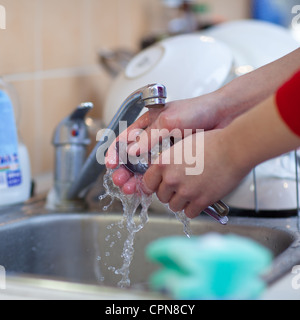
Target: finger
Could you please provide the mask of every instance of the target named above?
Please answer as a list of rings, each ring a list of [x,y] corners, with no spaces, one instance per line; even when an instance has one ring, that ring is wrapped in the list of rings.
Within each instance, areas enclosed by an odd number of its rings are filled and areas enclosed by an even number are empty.
[[[166,129],[163,121],[160,120],[162,119],[161,115],[166,108],[162,110],[151,110],[151,113],[149,112],[145,114],[143,119],[143,123],[139,123],[144,125],[144,127],[140,126],[140,128],[144,128],[143,132],[139,136],[138,141],[129,146],[128,151],[129,155],[135,155],[139,154],[146,153],[159,143],[161,139],[167,138],[171,133]]]
[[[156,193],[158,198],[162,203],[166,204],[170,203],[171,200],[174,196],[176,194],[173,189],[169,187],[165,184],[163,182],[159,185],[158,190]]]
[[[197,217],[198,216],[199,216],[202,211],[202,209],[197,205],[193,202],[192,202],[188,204],[184,211],[185,211],[185,213],[187,217],[192,219]]]
[[[174,212],[180,212],[187,208],[189,206],[190,202],[185,199],[181,197],[177,194],[176,194],[170,199],[169,204],[170,209]]]
[[[137,155],[146,153],[151,150],[154,146],[158,145],[160,141],[166,139],[170,134],[170,133],[167,129],[161,128],[157,128],[156,123],[154,123],[148,127],[144,130],[142,131],[138,137],[137,142],[133,143],[128,146],[128,154],[134,156],[132,155]]]
[[[119,187],[122,187],[131,179],[132,175],[128,170],[122,167],[121,167],[113,173],[112,178],[115,185]]]
[[[137,189],[137,184],[136,179],[135,177],[131,177],[124,185],[122,188],[123,193],[127,195],[131,195],[135,193]]]
[[[139,135],[140,134],[142,129],[148,126],[149,122],[149,118],[147,114],[144,114],[126,130],[123,131],[111,145],[108,150],[105,159],[105,163],[107,168],[114,169],[119,165],[119,160],[118,153],[116,149],[116,145],[117,141],[127,143],[129,135],[131,136],[132,141],[136,141],[135,137]]]
[[[109,148],[106,155],[105,160],[105,164],[107,168],[111,169],[115,169],[119,164],[119,157],[116,148],[116,144],[117,140],[115,140]]]
[[[143,129],[149,126],[150,125],[150,121],[149,112],[147,112],[140,117],[130,126],[129,125],[128,132],[129,132],[134,129],[139,129],[137,128]]]
[[[130,126],[127,129],[120,133],[118,140],[123,141],[125,141],[124,142],[129,140],[129,136],[132,136],[132,132],[142,130],[149,126],[149,116],[148,112],[147,112],[139,118]],[[130,139],[131,141],[135,141],[135,139]],[[135,136],[134,134],[133,137]]]
[[[156,165],[152,165],[146,172],[143,178],[142,189],[145,193],[151,195],[149,194],[155,193],[161,183],[162,179],[161,171],[160,171],[158,166]]]

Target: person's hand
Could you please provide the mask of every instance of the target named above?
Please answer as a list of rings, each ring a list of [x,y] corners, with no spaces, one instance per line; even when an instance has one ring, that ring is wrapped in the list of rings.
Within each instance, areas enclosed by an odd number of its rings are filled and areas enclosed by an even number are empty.
[[[296,149],[300,144],[300,138],[287,124],[282,118],[278,109],[276,97],[273,95],[248,112],[235,119],[235,121],[224,129],[207,131],[204,137],[204,167],[199,164],[203,172],[197,175],[188,175],[186,170],[191,160],[187,157],[181,165],[174,164],[183,153],[179,143],[174,145],[170,165],[160,159],[166,157],[163,152],[157,162],[151,166],[144,176],[143,186],[146,193],[156,193],[160,200],[165,203],[169,203],[170,207],[174,212],[184,210],[187,217],[194,218],[207,207],[220,200],[230,193],[255,166],[263,162]],[[197,133],[184,139],[184,149],[192,151],[191,155],[199,158],[194,149],[199,145]]]
[[[106,158],[106,164],[107,168],[113,169],[117,168],[119,164],[116,148],[116,142],[119,141],[127,143],[136,142],[136,137],[139,137],[138,143],[133,146],[131,145],[128,149],[129,154],[135,155],[137,152],[141,153],[145,153],[158,143],[160,138],[167,138],[169,134],[176,130],[182,137],[185,129],[189,129],[191,134],[200,128],[207,130],[224,127],[233,120],[229,115],[225,116],[225,114],[220,112],[221,108],[217,105],[223,101],[217,92],[211,94],[205,95],[198,98],[171,102],[164,109],[158,110],[151,110],[151,117],[149,112],[140,117],[133,125],[128,128],[127,132],[122,133],[111,146],[108,151]],[[113,174],[113,180],[115,184],[121,188],[125,194],[131,194],[135,192],[136,188],[136,184],[133,175],[122,166]]]
[[[177,212],[184,210],[185,214],[190,218],[194,218],[200,214],[206,208],[221,199],[235,188],[246,175],[250,172],[251,168],[245,167],[236,162],[236,158],[231,156],[229,142],[223,138],[223,130],[213,130],[208,132],[195,134],[186,138],[180,143],[175,144],[171,149],[171,152],[165,151],[167,155],[163,153],[157,161],[148,169],[143,178],[143,189],[147,194],[156,193],[159,200],[163,203],[168,203],[171,210]],[[200,137],[204,134],[204,164],[200,155],[203,145]],[[174,164],[175,159],[184,158],[182,164]],[[170,160],[170,164],[164,164],[168,158],[171,154]],[[191,152],[185,152],[183,157],[183,149]]]

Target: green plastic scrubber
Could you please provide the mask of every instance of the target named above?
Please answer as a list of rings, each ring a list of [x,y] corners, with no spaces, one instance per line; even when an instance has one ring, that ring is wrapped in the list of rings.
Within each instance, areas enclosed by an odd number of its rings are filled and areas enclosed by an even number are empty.
[[[184,237],[170,237],[157,240],[148,246],[146,253],[149,260],[159,264],[163,267],[151,276],[150,281],[151,288],[156,291],[166,291],[174,298],[179,300],[194,299],[257,299],[266,287],[260,276],[270,266],[272,259],[270,251],[250,239],[234,235],[209,234],[204,236],[188,238]]]

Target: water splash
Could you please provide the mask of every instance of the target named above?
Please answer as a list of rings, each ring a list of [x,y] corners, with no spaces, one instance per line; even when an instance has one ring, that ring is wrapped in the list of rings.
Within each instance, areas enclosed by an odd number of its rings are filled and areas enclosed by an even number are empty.
[[[119,199],[122,203],[123,207],[123,215],[122,224],[125,224],[129,235],[125,241],[122,254],[123,264],[120,269],[115,270],[115,273],[122,276],[121,280],[118,284],[119,287],[123,288],[131,286],[129,276],[130,270],[130,265],[132,261],[134,253],[134,241],[136,233],[143,229],[148,221],[148,209],[152,201],[152,196],[145,195],[142,191],[140,185],[142,177],[137,175],[136,177],[137,181],[137,193],[129,196],[124,194],[119,187],[115,186],[112,180],[112,175],[114,171],[109,169],[104,177],[104,186],[106,190],[106,194],[99,199],[102,200],[108,196],[112,197],[109,206],[104,207],[104,211],[108,209],[115,199]],[[140,206],[141,208],[139,214],[137,213]]]
[[[149,219],[148,214],[148,210],[152,202],[152,196],[147,195],[143,192],[141,187],[142,181],[142,175],[135,174],[135,177],[137,181],[137,192],[132,195],[126,195],[113,183],[112,176],[115,170],[108,169],[104,177],[104,183],[103,183],[106,193],[99,198],[102,200],[108,196],[112,197],[110,203],[102,209],[107,210],[111,206],[115,199],[120,200],[123,206],[123,220],[117,223],[120,228],[125,225],[128,232],[128,236],[124,243],[123,251],[121,256],[123,260],[123,264],[121,268],[115,270],[115,274],[121,275],[122,279],[118,284],[119,287],[124,288],[130,287],[130,280],[129,276],[130,272],[130,267],[134,254],[134,242],[136,234],[145,227]],[[172,212],[167,204],[166,206],[184,226],[184,233],[189,237],[191,236],[190,221],[183,212]],[[121,233],[119,231],[118,238],[121,238]],[[111,238],[107,235],[107,241]],[[111,225],[106,228],[111,229]]]
[[[174,214],[177,220],[183,224],[183,230],[187,237],[190,238],[192,233],[190,225],[191,219],[187,218],[184,211],[176,212],[175,212],[172,210],[170,208],[168,204],[165,204],[165,206],[168,210]]]

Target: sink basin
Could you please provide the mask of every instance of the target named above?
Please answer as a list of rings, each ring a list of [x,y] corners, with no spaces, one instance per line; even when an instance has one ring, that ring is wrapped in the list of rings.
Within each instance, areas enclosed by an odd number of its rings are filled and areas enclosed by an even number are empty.
[[[122,277],[114,272],[123,265],[121,255],[127,234],[126,229],[119,226],[122,216],[118,214],[92,214],[63,214],[58,213],[31,216],[0,224],[0,265],[4,266],[8,274],[36,276],[40,277],[87,284],[96,284],[116,287]],[[298,234],[284,230],[258,226],[237,224],[233,222],[227,226],[222,226],[205,218],[193,220],[191,226],[193,235],[201,235],[209,232],[228,233],[249,237],[270,249],[273,253],[275,259],[272,269],[265,277],[267,282],[271,283],[291,270],[300,260]],[[136,234],[134,257],[130,269],[131,287],[138,289],[147,289],[148,276],[158,267],[146,260],[144,254],[146,246],[157,238],[174,235],[183,235],[183,225],[173,217],[164,216],[151,216],[145,228]]]

